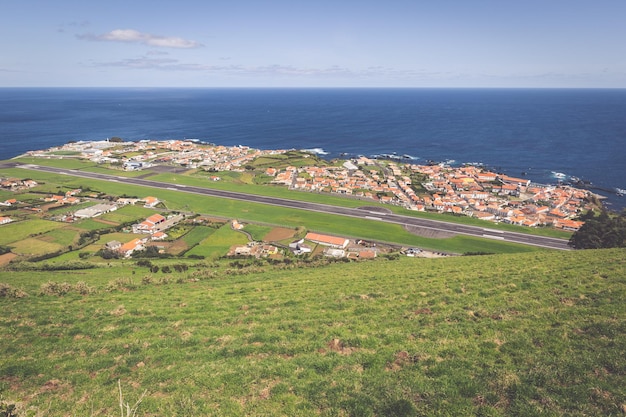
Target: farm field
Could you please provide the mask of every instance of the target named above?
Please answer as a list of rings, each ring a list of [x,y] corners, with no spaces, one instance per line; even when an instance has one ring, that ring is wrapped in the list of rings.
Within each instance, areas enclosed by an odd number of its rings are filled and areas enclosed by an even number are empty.
[[[158,260],[159,272],[132,259],[82,270],[0,270],[1,289],[0,399],[34,415],[73,415],[110,416],[119,414],[119,388],[131,406],[145,393],[135,415],[296,416],[546,415],[555,416],[621,415],[626,405],[626,249],[563,252],[543,252],[426,259],[392,257],[360,262],[274,263],[258,260],[187,260],[183,269],[179,260]],[[207,238],[207,246],[232,243],[232,231],[224,226]]]
[[[193,256],[211,259],[215,259],[225,255],[231,246],[238,245],[244,245],[248,242],[248,238],[243,233],[232,230],[230,224],[226,224],[202,240],[194,247],[185,254],[186,257],[193,257]]]

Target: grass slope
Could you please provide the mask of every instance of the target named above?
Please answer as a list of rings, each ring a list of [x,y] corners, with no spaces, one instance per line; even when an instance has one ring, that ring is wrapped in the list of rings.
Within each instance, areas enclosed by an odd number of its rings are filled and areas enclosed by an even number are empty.
[[[163,284],[164,273],[152,274],[129,263],[69,274],[65,271],[0,272],[0,281],[30,294],[27,298],[0,297],[0,397],[43,415],[109,416],[119,413],[117,384],[119,379],[126,400],[132,404],[146,390],[138,415],[300,416],[537,415],[620,415],[625,407],[626,339],[626,250],[548,252],[437,259],[401,259],[356,263],[333,263],[319,268],[221,261],[208,266],[192,265],[188,271],[166,275],[181,283]],[[97,291],[83,296],[74,291],[62,296],[38,295],[40,285],[48,281],[75,283],[85,281]]]

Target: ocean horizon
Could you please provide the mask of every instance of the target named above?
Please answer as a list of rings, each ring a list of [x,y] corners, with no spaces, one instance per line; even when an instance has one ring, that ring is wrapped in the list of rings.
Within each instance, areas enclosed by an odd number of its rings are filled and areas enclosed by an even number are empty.
[[[244,145],[261,149],[308,149],[327,159],[357,156],[389,155],[419,163],[447,161],[452,164],[473,163],[514,176],[524,176],[537,183],[551,183],[576,178],[591,184],[594,192],[606,197],[607,208],[619,210],[626,207],[626,197],[619,197],[613,190],[626,188],[626,89],[574,89],[324,88],[12,88],[0,88],[0,160],[10,159],[31,150],[45,149],[72,141],[103,140],[117,135],[127,141],[145,140],[192,139],[227,146]]]

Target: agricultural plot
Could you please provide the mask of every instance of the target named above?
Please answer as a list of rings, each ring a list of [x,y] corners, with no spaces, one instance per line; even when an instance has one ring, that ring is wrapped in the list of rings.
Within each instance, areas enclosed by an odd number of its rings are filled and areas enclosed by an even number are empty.
[[[84,219],[74,223],[73,226],[77,227],[86,231],[91,231],[109,228],[114,225],[118,225],[118,223],[112,222],[105,222],[98,219],[100,218],[87,218],[89,219]]]
[[[64,249],[65,246],[38,238],[28,238],[13,242],[10,246],[13,253],[20,256],[36,256],[55,252]]]
[[[62,223],[39,219],[32,219],[30,220],[11,223],[0,226],[0,245],[7,245],[10,243],[22,240],[31,236],[43,234],[52,230],[64,227]]]
[[[289,240],[295,237],[298,232],[294,229],[289,228],[273,227],[263,238],[264,241],[273,242],[278,242],[289,239]]]
[[[254,224],[247,224],[243,230],[251,235],[252,239],[255,241],[263,241],[265,237],[273,228],[269,226],[260,225]]]
[[[214,233],[217,229],[205,226],[194,226],[190,231],[180,238],[172,242],[166,249],[166,253],[174,255],[179,255],[183,254],[200,243]]]
[[[247,243],[248,241],[247,237],[242,233],[232,230],[230,224],[226,224],[217,230],[194,247],[185,254],[186,257],[194,256],[198,256],[210,259],[214,259],[226,254],[231,246],[236,245],[242,245]]]
[[[146,208],[142,206],[138,205],[126,205],[112,212],[106,213],[98,217],[98,219],[105,221],[119,224],[141,220],[142,220],[153,214],[154,214],[154,210]]]
[[[73,244],[77,241],[79,237],[80,231],[73,227],[64,227],[52,230],[39,237],[39,240],[55,243],[62,246],[67,247]]]

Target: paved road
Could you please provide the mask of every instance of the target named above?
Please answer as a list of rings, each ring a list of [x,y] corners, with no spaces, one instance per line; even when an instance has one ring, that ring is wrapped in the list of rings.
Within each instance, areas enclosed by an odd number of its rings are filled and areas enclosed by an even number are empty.
[[[102,180],[120,182],[148,187],[192,193],[214,197],[225,198],[298,209],[347,216],[369,220],[415,226],[450,233],[461,234],[510,242],[562,250],[570,250],[566,240],[562,239],[512,232],[427,219],[356,208],[348,208],[273,197],[263,196],[191,186],[172,184],[137,178],[130,178],[104,174],[34,165],[23,165],[15,164],[15,166],[28,169]]]

